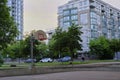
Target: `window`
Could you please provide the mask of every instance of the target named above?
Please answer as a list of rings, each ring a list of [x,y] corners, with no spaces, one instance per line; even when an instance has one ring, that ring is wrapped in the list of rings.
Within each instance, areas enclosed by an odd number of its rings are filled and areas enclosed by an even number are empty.
[[[69,10],[65,10],[63,13],[63,15],[69,15]]]
[[[68,31],[68,27],[70,26],[66,26],[62,27],[63,32],[64,30],[67,31]]]
[[[94,30],[95,29],[95,25],[91,25],[91,30]]]
[[[118,29],[120,30],[120,26]]]
[[[71,22],[77,25],[78,23],[78,21],[73,21]]]
[[[97,24],[97,19],[93,18],[91,18],[91,24]]]
[[[106,28],[102,28],[102,32],[107,34],[108,29]]]
[[[91,30],[91,38],[97,38],[98,36],[98,34],[95,30]]]
[[[77,14],[77,9],[72,9],[71,12],[71,14]]]
[[[88,4],[87,0],[85,0],[84,3],[84,5],[87,5]]]
[[[60,21],[59,24],[59,26],[63,27],[63,22]]]
[[[65,22],[64,25],[64,27],[66,27],[70,26],[70,22]]]
[[[83,14],[80,15],[80,20],[81,24],[87,24],[88,22],[87,13]]]
[[[65,22],[66,21],[69,21],[71,19],[69,18],[71,17],[67,16],[63,18]]]
[[[97,15],[97,24],[100,25],[101,20],[100,19],[100,15]]]
[[[77,15],[73,15],[72,17],[71,15],[71,20],[77,20],[77,18],[78,20]]]
[[[95,12],[91,12],[90,14],[91,18],[97,18],[97,16]]]
[[[93,25],[91,25],[91,30],[93,30],[97,31],[98,30],[96,25],[91,24]]]

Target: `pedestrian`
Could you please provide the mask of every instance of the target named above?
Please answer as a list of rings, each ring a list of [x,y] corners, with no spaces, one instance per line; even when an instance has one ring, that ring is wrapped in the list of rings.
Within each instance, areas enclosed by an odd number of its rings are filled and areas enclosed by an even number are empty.
[[[81,61],[85,61],[85,58],[84,57],[80,58],[83,60]]]

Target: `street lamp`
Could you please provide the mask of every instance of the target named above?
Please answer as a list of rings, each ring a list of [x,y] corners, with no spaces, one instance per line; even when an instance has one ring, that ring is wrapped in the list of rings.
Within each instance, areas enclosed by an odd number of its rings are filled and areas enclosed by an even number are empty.
[[[30,42],[31,46],[30,46],[31,58],[32,61],[31,64],[30,68],[31,70],[34,66],[33,55],[33,43],[34,37],[32,33],[30,37]]]

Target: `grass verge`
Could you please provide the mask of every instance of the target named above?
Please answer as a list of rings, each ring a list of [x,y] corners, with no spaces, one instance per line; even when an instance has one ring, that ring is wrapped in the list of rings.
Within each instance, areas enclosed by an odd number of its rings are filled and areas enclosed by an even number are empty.
[[[19,68],[26,68],[30,66],[32,64],[30,63],[19,63],[21,64],[17,63],[10,63],[10,64],[3,64],[0,68],[1,69],[6,69]],[[39,67],[43,67],[48,66],[46,67],[53,66],[58,66],[67,65],[71,65],[70,62],[57,62],[47,63],[43,63],[37,62],[39,63],[35,63],[35,66]],[[83,62],[79,61],[73,61],[72,65],[73,63],[73,65],[84,64],[98,63],[103,62],[120,62],[120,61],[110,60],[87,60]],[[17,65],[15,66],[17,67],[10,67],[11,64]]]

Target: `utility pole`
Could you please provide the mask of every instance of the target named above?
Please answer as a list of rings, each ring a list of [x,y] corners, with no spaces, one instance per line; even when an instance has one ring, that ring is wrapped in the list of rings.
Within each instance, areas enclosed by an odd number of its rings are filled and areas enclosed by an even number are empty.
[[[32,33],[30,39],[31,47],[30,45],[31,49],[30,51],[31,53],[31,58],[32,60],[30,68],[31,70],[34,66],[33,53],[33,42],[34,38]]]

